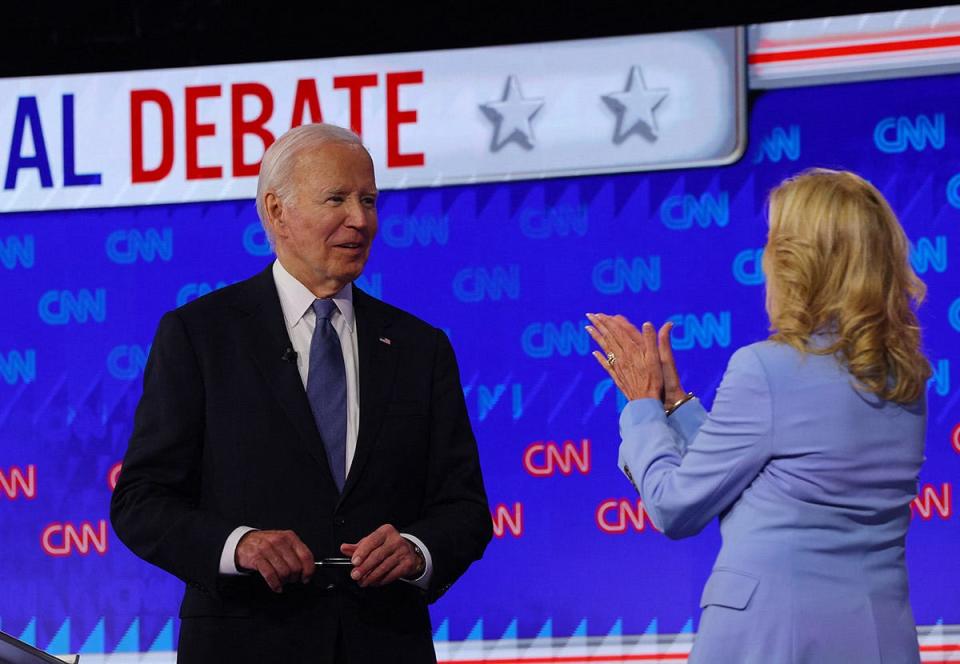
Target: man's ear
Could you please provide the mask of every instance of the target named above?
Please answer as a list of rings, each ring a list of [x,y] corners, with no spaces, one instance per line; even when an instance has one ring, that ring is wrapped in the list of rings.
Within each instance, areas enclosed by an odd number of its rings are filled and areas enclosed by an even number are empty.
[[[266,221],[274,237],[285,236],[285,225],[283,216],[284,208],[281,199],[277,196],[275,192],[269,191],[264,196],[264,207],[266,214]]]

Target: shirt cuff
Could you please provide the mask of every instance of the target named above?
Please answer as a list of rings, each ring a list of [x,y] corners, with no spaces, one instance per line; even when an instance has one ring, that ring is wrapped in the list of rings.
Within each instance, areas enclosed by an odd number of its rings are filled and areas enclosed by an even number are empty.
[[[236,549],[240,539],[247,533],[257,529],[245,526],[240,526],[233,530],[226,540],[221,554],[219,568],[219,574],[231,576],[243,575],[247,572],[242,572],[236,568],[235,557]]]
[[[415,586],[423,590],[427,590],[431,581],[433,572],[432,558],[429,550],[423,542],[415,536],[401,532],[400,535],[417,546],[418,546],[424,557],[425,563],[423,574],[415,579],[401,579],[405,582]]]

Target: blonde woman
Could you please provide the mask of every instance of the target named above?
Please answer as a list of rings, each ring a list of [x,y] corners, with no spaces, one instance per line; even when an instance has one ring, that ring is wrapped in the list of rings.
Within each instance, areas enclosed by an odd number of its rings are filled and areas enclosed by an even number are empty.
[[[680,384],[669,340],[669,323],[657,334],[648,322],[639,331],[621,316],[591,315],[589,331],[604,352],[593,353],[630,401],[620,416],[620,467],[636,487],[653,522],[671,538],[692,536],[719,515],[723,544],[701,598],[702,615],[690,663],[722,664],[919,662],[917,636],[909,598],[903,546],[924,449],[926,415],[924,393],[930,367],[922,351],[915,309],[926,291],[908,263],[908,242],[890,206],[873,186],[853,173],[814,169],[781,183],[770,196],[768,241],[763,255],[771,338],[739,349],[732,357],[709,414]]]

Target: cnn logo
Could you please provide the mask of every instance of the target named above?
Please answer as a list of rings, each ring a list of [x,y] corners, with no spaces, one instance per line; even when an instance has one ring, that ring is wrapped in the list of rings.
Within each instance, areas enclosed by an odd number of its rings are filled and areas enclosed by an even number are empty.
[[[638,499],[632,502],[626,499],[609,499],[602,502],[598,507],[595,516],[597,525],[601,531],[610,534],[621,534],[627,532],[629,528],[637,532],[645,532],[648,528],[658,531],[643,506],[642,501]]]
[[[28,499],[32,499],[36,497],[36,467],[33,463],[26,466],[26,472],[19,467],[14,466],[5,471],[0,470],[0,497],[4,496],[8,499],[15,500],[21,497]]]
[[[494,509],[491,515],[493,526],[493,533],[495,537],[500,538],[505,537],[508,533],[515,537],[520,537],[524,531],[524,516],[523,503],[516,502],[510,507],[502,503],[497,505]]]
[[[571,475],[575,470],[583,475],[589,474],[591,467],[591,441],[585,438],[578,445],[570,440],[566,440],[561,444],[551,441],[537,441],[529,445],[525,450],[523,456],[523,466],[528,473],[536,477],[554,476],[558,473],[567,476]]]
[[[44,552],[51,556],[58,557],[68,556],[72,554],[87,555],[93,550],[100,555],[105,555],[108,549],[107,525],[106,520],[100,519],[96,525],[88,521],[84,521],[79,524],[55,522],[47,526],[41,534],[41,545]]]

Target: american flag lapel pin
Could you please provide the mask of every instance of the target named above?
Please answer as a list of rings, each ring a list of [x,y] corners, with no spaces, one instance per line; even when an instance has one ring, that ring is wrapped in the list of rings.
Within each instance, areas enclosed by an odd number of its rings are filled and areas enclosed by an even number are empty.
[[[392,343],[391,339],[386,337],[380,337],[379,340],[382,343],[386,345],[391,345]]]

